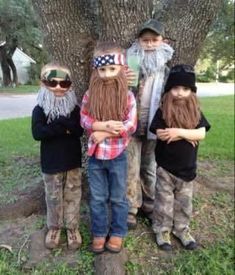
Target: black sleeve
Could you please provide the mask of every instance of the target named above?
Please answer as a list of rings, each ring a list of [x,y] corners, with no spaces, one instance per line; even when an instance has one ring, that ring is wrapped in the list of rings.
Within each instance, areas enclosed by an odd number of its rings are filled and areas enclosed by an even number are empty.
[[[156,112],[150,126],[150,131],[154,134],[156,134],[156,130],[159,129],[165,129],[166,127],[166,126],[165,122],[162,117],[162,112],[160,108],[156,111]]]
[[[205,127],[207,132],[208,131],[210,131],[208,130],[212,127],[211,126],[201,111],[201,117],[199,123],[196,128],[198,128]]]
[[[66,131],[65,127],[58,123],[58,120],[55,120],[48,124],[47,121],[46,117],[42,109],[38,106],[36,106],[33,111],[32,116],[32,134],[35,140],[44,140],[52,138],[59,136],[66,135]]]
[[[84,131],[80,124],[80,109],[77,105],[74,110],[72,112],[70,116],[71,117],[61,117],[60,116],[59,121],[66,129],[67,131],[68,129],[70,133],[78,137],[81,137]]]

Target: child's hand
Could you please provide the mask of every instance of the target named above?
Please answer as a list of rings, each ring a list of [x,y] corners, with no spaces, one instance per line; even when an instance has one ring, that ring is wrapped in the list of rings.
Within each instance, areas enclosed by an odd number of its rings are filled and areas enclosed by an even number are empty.
[[[185,139],[190,143],[191,143],[193,147],[196,147],[199,143],[199,142],[195,140],[196,141],[192,140],[189,140]]]
[[[123,122],[119,121],[109,120],[108,122],[107,120],[105,127],[105,131],[109,132],[115,135],[118,135],[122,130],[123,132],[124,128]]]
[[[104,139],[108,137],[108,133],[103,131],[96,131],[92,133],[90,137],[91,137],[92,141],[96,144],[97,144],[101,143]]]
[[[128,86],[131,86],[135,81],[137,77],[138,77],[136,73],[128,67],[127,68],[125,71],[126,79],[127,77]]]
[[[168,144],[173,141],[175,141],[181,139],[179,135],[179,130],[181,129],[177,128],[167,128],[165,129],[159,129],[157,130],[157,134],[158,138],[164,141],[167,141]]]

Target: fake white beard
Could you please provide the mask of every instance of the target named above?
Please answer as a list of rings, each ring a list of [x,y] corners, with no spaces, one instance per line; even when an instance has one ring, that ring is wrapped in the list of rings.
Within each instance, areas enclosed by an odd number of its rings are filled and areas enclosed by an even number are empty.
[[[128,54],[135,54],[137,53],[140,58],[140,64],[142,72],[145,78],[155,73],[165,65],[168,60],[170,60],[173,54],[174,50],[168,44],[164,43],[163,43],[153,51],[146,51],[142,48],[137,39],[128,50]]]
[[[56,97],[53,92],[49,91],[46,87],[41,87],[38,94],[37,101],[38,105],[43,109],[45,114],[48,118],[47,123],[49,123],[60,116],[70,117],[69,116],[70,114],[74,109],[77,104],[77,99],[74,91],[73,90],[67,91],[63,97]]]

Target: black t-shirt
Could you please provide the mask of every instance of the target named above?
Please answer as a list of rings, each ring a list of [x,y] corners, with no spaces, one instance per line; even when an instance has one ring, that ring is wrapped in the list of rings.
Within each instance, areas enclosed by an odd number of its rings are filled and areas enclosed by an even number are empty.
[[[70,117],[65,117],[61,116],[57,119],[48,124],[47,119],[42,108],[37,105],[34,109],[32,115],[32,132],[34,139],[41,141],[41,168],[43,173],[54,174],[60,172],[64,172],[81,166],[81,147],[80,138],[83,133],[83,129],[80,125],[80,109],[77,105],[74,110],[71,112]]]
[[[162,167],[169,172],[177,177],[181,178],[185,181],[189,181],[193,180],[196,176],[196,162],[197,156],[198,146],[194,147],[192,144],[183,139],[178,141],[170,142],[169,144],[165,141],[158,139],[155,151],[155,156],[157,165]],[[164,129],[168,127],[162,117],[162,112],[160,107],[155,114],[150,127],[150,131],[155,134],[157,129]],[[196,128],[205,127],[207,132],[210,128],[210,125],[202,113],[201,114],[201,118]]]

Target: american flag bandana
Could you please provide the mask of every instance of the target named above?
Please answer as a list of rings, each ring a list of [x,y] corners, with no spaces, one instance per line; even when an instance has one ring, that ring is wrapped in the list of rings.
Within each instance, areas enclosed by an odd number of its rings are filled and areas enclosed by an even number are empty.
[[[103,55],[95,57],[93,60],[93,66],[95,69],[103,66],[110,65],[125,65],[125,58],[123,54],[106,54],[108,55]]]

